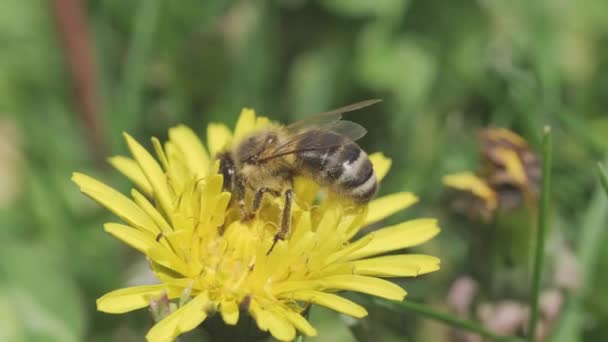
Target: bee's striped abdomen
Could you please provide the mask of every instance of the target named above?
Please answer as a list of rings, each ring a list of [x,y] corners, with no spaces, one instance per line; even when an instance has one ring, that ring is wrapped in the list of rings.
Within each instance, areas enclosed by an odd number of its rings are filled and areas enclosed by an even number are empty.
[[[299,147],[301,151],[296,156],[305,172],[318,183],[327,187],[331,190],[358,203],[366,203],[375,195],[377,188],[377,183],[372,165],[366,153],[354,142],[336,133],[326,132],[321,133],[313,131],[310,136],[302,139]],[[332,146],[328,148],[322,149],[305,148],[315,146]]]

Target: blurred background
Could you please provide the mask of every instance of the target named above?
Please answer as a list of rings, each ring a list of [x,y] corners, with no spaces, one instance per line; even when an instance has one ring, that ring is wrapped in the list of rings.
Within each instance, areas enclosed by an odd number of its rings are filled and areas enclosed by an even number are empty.
[[[152,322],[146,310],[118,316],[95,312],[95,299],[106,292],[136,281],[146,267],[143,257],[104,233],[101,224],[116,219],[79,193],[69,176],[76,170],[91,174],[126,192],[130,184],[107,166],[106,157],[127,152],[120,133],[126,131],[145,143],[151,135],[164,139],[168,128],[180,122],[191,126],[204,138],[207,123],[218,120],[232,127],[242,107],[253,107],[260,114],[285,122],[368,98],[382,98],[385,102],[349,116],[370,131],[360,142],[368,152],[382,151],[393,159],[393,166],[380,192],[413,191],[422,199],[418,205],[388,221],[425,216],[439,218],[443,234],[421,249],[442,259],[442,271],[420,278],[403,280],[412,301],[424,302],[439,310],[484,323],[488,329],[520,335],[524,328],[511,322],[526,316],[525,305],[529,299],[529,249],[533,234],[534,202],[501,211],[488,221],[457,211],[452,204],[459,194],[442,186],[442,176],[456,172],[481,170],[479,129],[503,126],[523,136],[538,154],[543,125],[552,125],[554,134],[553,183],[543,288],[548,308],[542,317],[547,341],[597,341],[608,335],[608,272],[608,254],[606,233],[608,204],[596,180],[595,163],[603,160],[608,149],[608,2],[601,0],[476,1],[348,0],[203,1],[121,0],[3,0],[0,15],[0,310],[0,341],[140,341]],[[367,341],[372,337],[387,341],[477,341],[473,338],[412,314],[394,314],[387,308],[371,306],[370,316],[358,324],[330,312],[313,308],[312,319],[321,332],[315,341]]]

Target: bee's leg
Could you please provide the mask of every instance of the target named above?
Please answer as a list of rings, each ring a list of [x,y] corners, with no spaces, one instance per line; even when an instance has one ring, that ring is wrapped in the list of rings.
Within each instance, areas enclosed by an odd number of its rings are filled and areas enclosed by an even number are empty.
[[[273,195],[274,196],[280,196],[280,191],[279,191],[265,187],[263,187],[255,191],[252,208],[250,212],[246,213],[246,215],[242,218],[245,220],[253,219],[256,215],[261,206],[264,194],[269,193]]]
[[[269,193],[276,197],[281,195],[280,191],[264,187],[257,190],[254,196],[252,211],[252,214],[255,215],[259,209],[262,203],[263,195],[268,192]]]
[[[290,189],[285,192],[285,202],[281,220],[281,225],[280,229],[274,237],[273,243],[267,254],[270,254],[278,241],[280,240],[284,240],[287,236],[290,230],[291,222],[291,210],[293,199],[293,191],[294,190]]]
[[[247,213],[245,202],[245,185],[242,178],[238,174],[233,178],[231,178],[231,182],[229,191],[231,191],[232,195],[230,201],[232,203],[236,202],[238,204],[242,219],[246,217]],[[224,223],[218,229],[220,236],[224,234],[226,228]]]
[[[234,190],[235,197],[239,207],[241,213],[241,217],[244,218],[248,215],[247,214],[245,199],[245,192],[246,190],[245,185],[243,180],[241,176],[237,177],[236,176],[235,183],[235,192]]]

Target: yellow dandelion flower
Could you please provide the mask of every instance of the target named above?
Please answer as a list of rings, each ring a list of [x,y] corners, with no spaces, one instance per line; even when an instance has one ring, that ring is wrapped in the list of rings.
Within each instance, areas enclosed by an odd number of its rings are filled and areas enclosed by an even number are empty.
[[[479,215],[485,219],[489,219],[493,217],[498,209],[513,209],[524,203],[529,206],[534,206],[538,192],[540,181],[540,162],[523,138],[510,130],[499,128],[486,128],[479,132],[479,139],[481,150],[482,167],[478,175],[468,172],[464,172],[443,176],[444,185],[459,190],[468,192],[474,198],[468,209],[473,216]]]
[[[298,332],[312,337],[317,333],[302,313],[307,304],[317,304],[354,317],[364,317],[367,313],[365,308],[338,295],[339,291],[355,291],[393,300],[402,300],[406,293],[401,287],[382,278],[415,276],[438,270],[440,261],[436,257],[419,254],[385,254],[423,243],[440,232],[435,219],[416,219],[380,229],[361,237],[355,237],[362,227],[379,221],[415,203],[418,199],[411,193],[398,193],[378,198],[363,206],[344,205],[339,199],[327,196],[319,203],[314,201],[319,187],[305,179],[296,179],[294,188],[296,201],[292,213],[292,232],[268,253],[280,220],[282,203],[281,198],[267,199],[254,219],[243,221],[230,203],[231,194],[222,190],[223,180],[214,156],[251,132],[270,124],[268,119],[256,116],[252,110],[244,109],[233,133],[223,124],[209,124],[207,149],[189,128],[180,126],[169,129],[169,141],[163,144],[153,137],[152,142],[156,158],[129,135],[124,136],[133,158],[113,157],[110,163],[137,186],[128,197],[95,179],[76,172],[72,179],[84,193],[119,217],[124,223],[107,223],[104,227],[107,232],[144,254],[160,284],[124,288],[108,293],[97,300],[97,310],[109,313],[122,313],[146,307],[161,295],[173,300],[188,294],[191,299],[156,323],[146,336],[149,341],[169,341],[201,324],[210,315],[218,313],[227,325],[235,325],[242,314],[247,314],[257,321],[257,326],[282,341],[293,340]],[[378,179],[384,177],[390,167],[390,160],[377,152],[370,156]]]
[[[443,184],[452,188],[465,191],[469,191],[483,202],[485,211],[493,212],[497,207],[497,194],[488,184],[485,180],[477,176],[471,172],[462,172],[460,173],[452,174],[444,176],[442,179]]]

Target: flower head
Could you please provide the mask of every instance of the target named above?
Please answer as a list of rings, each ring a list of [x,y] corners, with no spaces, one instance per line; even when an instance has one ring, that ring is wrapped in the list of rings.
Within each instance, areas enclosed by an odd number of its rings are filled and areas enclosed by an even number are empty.
[[[98,310],[110,313],[121,313],[158,304],[158,298],[179,299],[182,304],[156,323],[146,336],[149,341],[167,341],[198,326],[210,315],[219,314],[227,325],[235,325],[244,313],[254,318],[260,330],[269,332],[278,340],[292,340],[297,332],[310,336],[316,335],[316,330],[301,314],[307,304],[317,304],[354,317],[363,317],[368,313],[363,307],[338,295],[339,291],[350,290],[393,300],[402,300],[406,293],[401,287],[382,278],[412,276],[428,273],[439,269],[439,260],[432,256],[417,254],[383,254],[423,243],[437,234],[439,230],[435,219],[418,219],[383,228],[359,238],[357,234],[361,229],[413,204],[418,199],[410,193],[398,193],[375,199],[367,205],[352,206],[331,195],[316,201],[319,186],[306,178],[295,178],[295,201],[292,213],[292,232],[268,253],[281,218],[282,197],[266,198],[255,218],[242,221],[237,208],[230,204],[231,193],[222,191],[222,181],[214,156],[237,143],[243,137],[269,124],[268,119],[256,116],[252,110],[244,109],[233,133],[222,124],[208,125],[207,149],[192,131],[183,125],[169,129],[169,140],[163,145],[156,138],[151,139],[157,159],[129,135],[124,135],[133,158],[113,157],[110,163],[138,186],[131,191],[131,198],[86,175],[75,173],[73,179],[84,193],[117,215],[125,223],[107,223],[104,227],[106,231],[144,254],[160,284],[131,287],[110,292],[97,300]],[[391,161],[379,153],[370,156],[379,180],[386,174]],[[191,299],[184,302],[184,293]]]
[[[443,183],[448,187],[467,192],[471,196],[465,197],[466,205],[462,201],[456,205],[466,210],[473,216],[480,216],[487,221],[494,216],[497,209],[512,209],[518,206],[523,202],[530,204],[535,202],[538,195],[540,179],[540,162],[522,137],[511,131],[501,128],[488,128],[481,131],[478,136],[481,147],[481,154],[482,166],[478,175],[468,171],[444,176]]]

